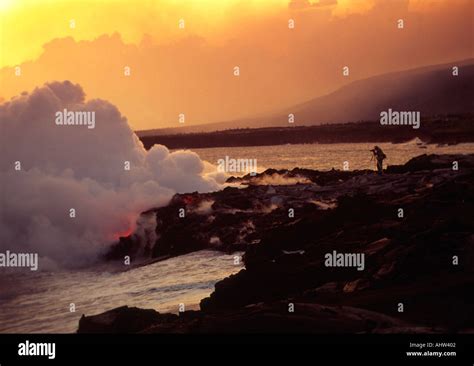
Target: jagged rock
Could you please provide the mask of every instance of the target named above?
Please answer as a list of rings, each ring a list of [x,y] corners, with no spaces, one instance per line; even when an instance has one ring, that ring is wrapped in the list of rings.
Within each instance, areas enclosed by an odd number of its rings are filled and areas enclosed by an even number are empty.
[[[357,280],[346,283],[343,288],[343,292],[348,293],[356,291],[362,290],[369,287],[369,284],[367,280],[361,278],[357,279]]]
[[[384,333],[421,332],[419,328],[395,318],[367,310],[344,306],[327,306],[310,303],[294,303],[294,312],[288,312],[288,303],[282,302],[252,304],[224,314],[208,314],[201,312],[185,312],[179,315],[166,316],[156,313],[151,316],[146,312],[146,322],[143,318],[143,311],[139,312],[134,308],[122,307],[103,314],[81,319],[78,333],[120,333],[124,331],[146,333],[224,333],[228,334],[273,333],[339,333],[343,332],[360,333]],[[137,318],[144,320],[134,327],[124,327],[124,320],[130,320]],[[427,328],[423,328],[424,333],[436,332]],[[107,320],[103,321],[106,316]]]
[[[341,307],[359,308],[397,318],[410,325],[391,325],[386,332],[425,332],[440,328],[456,331],[474,327],[474,295],[468,288],[474,284],[474,220],[474,155],[450,156],[422,155],[401,166],[388,168],[387,173],[380,176],[368,171],[352,172],[321,172],[296,169],[289,171],[270,170],[252,177],[234,178],[232,182],[246,184],[246,188],[227,188],[222,191],[208,194],[177,194],[168,206],[152,210],[156,215],[158,223],[156,231],[159,237],[152,250],[152,256],[176,255],[207,248],[224,251],[245,250],[243,260],[246,268],[216,284],[214,293],[201,301],[201,311],[167,323],[160,316],[151,329],[157,332],[196,332],[223,329],[227,325],[243,330],[262,329],[308,329],[303,323],[321,327],[326,331],[371,331],[383,329],[375,325],[368,330],[356,321],[352,324],[341,314],[333,321],[318,318],[316,306],[325,307],[330,314]],[[334,251],[341,253],[365,253],[365,269],[325,267],[325,254]],[[312,304],[314,322],[302,316],[305,321],[300,323],[288,316],[286,305],[290,299],[296,303]],[[271,186],[259,185],[267,177],[277,174],[290,178],[304,178],[311,182]],[[176,210],[186,207],[186,220],[180,220]],[[116,250],[131,250],[130,242],[124,241]],[[406,312],[398,313],[395,306],[400,302],[405,303]],[[332,203],[324,210],[313,201]],[[459,161],[459,171],[452,170],[452,161]],[[290,207],[295,209],[295,216],[290,218],[287,211]],[[220,238],[218,243],[211,244],[212,237]],[[398,216],[399,207],[404,209],[403,217]],[[457,265],[453,263],[453,255],[458,257]],[[268,311],[270,315],[264,319],[263,312]]]
[[[387,247],[391,242],[391,240],[387,238],[383,238],[378,240],[367,245],[364,251],[367,255],[373,255],[377,253]]]
[[[471,155],[435,155],[437,154],[428,155],[424,154],[413,158],[403,165],[399,166],[390,166],[386,169],[388,173],[398,173],[413,172],[423,170],[448,169],[452,169],[454,161],[457,161],[459,168],[474,168],[474,162]]]
[[[325,284],[321,286],[320,286],[313,290],[308,290],[304,293],[309,296],[311,295],[315,295],[319,293],[333,293],[341,289],[339,283],[335,282],[329,282]]]
[[[78,333],[134,333],[139,332],[146,328],[151,324],[159,322],[162,323],[168,323],[174,321],[177,316],[173,314],[161,314],[151,309],[141,309],[134,307],[122,306],[98,315],[90,316],[82,315],[79,324]]]
[[[374,278],[378,279],[382,279],[392,274],[395,268],[396,262],[391,262],[383,264],[374,276]]]

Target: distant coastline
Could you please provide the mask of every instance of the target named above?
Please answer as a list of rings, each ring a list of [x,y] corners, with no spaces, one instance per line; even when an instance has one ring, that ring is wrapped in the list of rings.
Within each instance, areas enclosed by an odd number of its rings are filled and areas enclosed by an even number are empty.
[[[330,124],[311,126],[298,126],[290,125],[283,127],[279,127],[236,129],[222,131],[193,133],[148,135],[140,132],[137,133],[145,148],[149,149],[155,144],[162,144],[171,149],[252,146],[260,146],[311,143],[318,143],[322,144],[339,143],[380,142],[402,143],[418,138],[427,144],[456,144],[474,141],[474,116],[470,114],[452,115],[434,117],[422,120],[421,127],[415,130],[407,126],[381,126],[378,121],[368,121],[338,124]]]

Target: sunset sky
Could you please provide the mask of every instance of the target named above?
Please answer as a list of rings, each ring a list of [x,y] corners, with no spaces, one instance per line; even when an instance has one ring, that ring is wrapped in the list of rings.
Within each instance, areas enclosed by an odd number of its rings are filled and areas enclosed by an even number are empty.
[[[81,85],[89,98],[102,98],[116,104],[135,129],[144,129],[179,126],[178,115],[184,112],[187,125],[230,120],[274,112],[329,92],[351,81],[387,72],[466,59],[474,56],[472,41],[473,23],[473,4],[471,0],[175,0],[141,0],[131,1],[109,0],[0,0],[0,99],[7,99],[53,80],[70,80]],[[350,77],[342,77],[342,66],[350,66]],[[405,29],[397,29],[397,19],[405,20]],[[295,19],[295,29],[288,29],[288,19]],[[240,77],[233,76],[234,66],[240,66]],[[125,66],[131,67],[131,76],[124,76]],[[21,67],[21,76],[15,75],[15,66]],[[181,19],[185,21],[183,30],[178,26]],[[70,27],[72,19],[76,28]]]

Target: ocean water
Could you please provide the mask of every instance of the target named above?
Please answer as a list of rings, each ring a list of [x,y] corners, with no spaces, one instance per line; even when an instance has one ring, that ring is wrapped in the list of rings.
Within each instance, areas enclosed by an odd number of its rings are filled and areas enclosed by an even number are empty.
[[[242,265],[234,265],[234,256],[210,251],[201,251],[121,272],[107,267],[97,267],[90,270],[49,272],[16,271],[12,272],[0,271],[0,333],[70,333],[76,331],[81,314],[93,315],[124,305],[155,309],[161,312],[177,312],[180,303],[184,303],[187,309],[197,309],[201,299],[208,296],[213,290],[216,282],[240,270]],[[256,147],[194,149],[202,158],[213,164],[226,156],[237,159],[257,159],[259,172],[270,167],[279,169],[299,167],[323,170],[342,169],[344,161],[349,161],[349,169],[375,169],[375,162],[371,160],[370,150],[374,144],[335,144],[287,145]],[[416,140],[401,144],[378,143],[387,156],[386,164],[402,164],[412,158],[421,154],[454,154],[474,153],[474,143],[449,146],[422,145]],[[70,312],[70,303],[75,303],[76,312]]]
[[[198,309],[200,300],[208,296],[213,290],[216,282],[242,269],[242,264],[234,265],[234,257],[240,253],[229,255],[211,251],[200,251],[122,272],[114,271],[109,268],[96,268],[92,270],[48,272],[18,271],[0,272],[0,333],[71,333],[77,330],[79,320],[82,314],[93,315],[124,305],[155,309],[161,312],[178,312],[180,302],[184,304],[186,310]],[[76,312],[70,312],[70,303],[75,303]]]
[[[474,153],[474,143],[469,143],[447,146],[425,145],[418,140],[414,140],[400,144],[384,143],[311,144],[304,144],[245,147],[229,147],[193,149],[203,159],[215,165],[219,159],[223,159],[227,156],[234,159],[257,159],[258,173],[268,168],[283,169],[292,169],[296,167],[319,170],[342,169],[345,161],[349,163],[349,170],[376,169],[375,163],[369,150],[378,144],[388,157],[384,162],[384,166],[402,164],[414,157],[423,154],[459,154]]]

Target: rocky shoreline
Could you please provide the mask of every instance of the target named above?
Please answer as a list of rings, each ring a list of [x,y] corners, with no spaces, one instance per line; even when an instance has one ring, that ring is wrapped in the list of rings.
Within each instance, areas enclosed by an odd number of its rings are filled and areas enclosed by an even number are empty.
[[[200,303],[201,311],[188,311],[178,314],[161,314],[153,310],[121,307],[102,314],[81,317],[78,333],[122,333],[126,332],[163,333],[277,333],[281,332],[346,333],[425,333],[474,331],[474,296],[470,290],[474,284],[474,221],[474,155],[421,155],[400,166],[389,166],[381,177],[372,171],[334,171],[323,172],[301,169],[286,171],[269,170],[259,175],[228,179],[233,186],[218,192],[203,194],[176,194],[168,206],[147,211],[144,215],[156,217],[156,241],[145,246],[133,237],[123,238],[106,257],[111,259],[142,255],[156,259],[179,255],[202,249],[212,249],[228,252],[245,251],[243,258],[245,269],[217,283],[214,292]],[[348,266],[327,266],[326,255],[335,251],[341,253],[358,253],[364,255],[365,263],[363,270]],[[179,215],[180,209],[184,209],[184,218]]]

